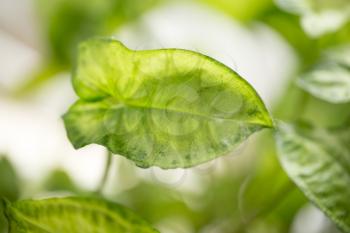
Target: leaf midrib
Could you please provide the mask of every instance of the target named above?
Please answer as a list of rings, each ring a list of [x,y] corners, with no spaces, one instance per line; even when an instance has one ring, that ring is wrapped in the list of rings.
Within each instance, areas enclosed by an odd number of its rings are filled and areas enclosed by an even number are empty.
[[[272,124],[270,124],[266,121],[260,120],[260,122],[248,120],[249,119],[240,120],[229,118],[225,118],[217,116],[207,115],[201,114],[197,112],[193,112],[185,111],[181,109],[170,108],[156,107],[158,106],[142,105],[138,104],[129,102],[124,100],[122,101],[118,100],[114,98],[110,97],[111,98],[106,98],[102,100],[96,101],[99,102],[108,100],[108,103],[111,107],[107,109],[119,110],[117,109],[128,108],[145,109],[150,111],[154,110],[159,111],[166,111],[178,114],[190,115],[190,116],[202,118],[210,120],[219,120],[243,123],[265,127],[270,128],[272,127]],[[92,103],[94,102],[88,101],[84,102],[85,103]],[[112,102],[119,102],[116,104],[110,102]],[[93,109],[88,110],[84,109],[84,111],[88,111]]]

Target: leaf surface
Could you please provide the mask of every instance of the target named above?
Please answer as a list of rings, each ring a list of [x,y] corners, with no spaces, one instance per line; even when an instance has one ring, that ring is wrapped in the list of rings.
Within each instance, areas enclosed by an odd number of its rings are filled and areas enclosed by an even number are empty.
[[[301,24],[305,31],[310,36],[314,38],[320,37],[327,34],[335,32],[345,26],[350,19],[350,4],[348,0],[277,0],[277,5],[288,12],[295,13],[301,16]]]
[[[350,232],[350,201],[349,203],[350,192],[350,128],[335,129],[330,130],[311,128],[294,127],[286,124],[280,124],[276,135],[278,146],[280,160],[285,170],[291,178],[310,200],[314,203],[324,212],[345,232]]]
[[[6,210],[10,228],[9,233],[50,233],[54,232],[85,233],[123,233],[127,232],[132,233],[157,233],[150,225],[129,210],[117,204],[98,199],[70,197],[68,198],[55,198],[43,200],[29,200],[19,201],[11,204],[7,203]]]
[[[7,199],[11,201],[13,201],[19,198],[20,194],[20,181],[15,169],[9,160],[4,156],[0,155],[0,197],[6,198]]]
[[[325,101],[338,104],[350,102],[350,46],[342,46],[328,52],[322,60],[311,70],[300,77],[297,82],[299,86],[313,95]]]
[[[140,167],[158,166],[164,168],[189,167],[208,161],[232,151],[235,147],[253,133],[267,127],[272,127],[272,122],[262,101],[253,88],[235,72],[222,64],[204,55],[190,51],[177,49],[168,49],[141,51],[133,51],[126,48],[119,41],[104,39],[92,39],[80,45],[77,68],[73,77],[73,84],[76,92],[80,98],[64,116],[65,125],[68,133],[68,137],[76,148],[95,143],[106,146],[113,153],[122,155],[132,160]]]

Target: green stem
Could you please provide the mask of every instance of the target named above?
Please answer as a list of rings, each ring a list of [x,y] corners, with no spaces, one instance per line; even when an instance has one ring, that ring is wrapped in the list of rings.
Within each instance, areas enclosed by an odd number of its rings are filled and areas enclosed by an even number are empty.
[[[107,181],[109,172],[112,164],[112,153],[108,150],[107,149],[106,159],[106,163],[103,175],[100,183],[96,190],[97,195],[98,194],[102,194],[102,193]]]

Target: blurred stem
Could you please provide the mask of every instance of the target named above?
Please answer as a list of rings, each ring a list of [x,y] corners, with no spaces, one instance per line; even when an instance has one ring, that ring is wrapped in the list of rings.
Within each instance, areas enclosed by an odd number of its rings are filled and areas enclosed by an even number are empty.
[[[108,150],[107,149],[106,158],[106,163],[103,175],[100,183],[96,190],[97,195],[98,194],[102,194],[104,188],[108,178],[108,174],[109,174],[112,163],[112,153]]]
[[[54,77],[58,74],[67,70],[69,70],[68,67],[59,64],[54,62],[49,62],[49,63],[41,65],[41,67],[29,76],[28,79],[13,90],[12,96],[19,98],[24,97],[28,94],[29,94],[38,90],[45,84]]]

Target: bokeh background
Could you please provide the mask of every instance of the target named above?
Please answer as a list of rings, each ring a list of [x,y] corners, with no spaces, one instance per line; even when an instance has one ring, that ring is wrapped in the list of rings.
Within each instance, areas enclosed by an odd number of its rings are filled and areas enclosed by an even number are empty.
[[[305,93],[293,84],[295,77],[316,63],[322,51],[332,46],[350,41],[348,0],[321,1],[303,0],[88,0],[0,0],[0,192],[11,200],[73,194],[86,195],[95,190],[101,178],[106,160],[104,147],[93,145],[75,151],[67,138],[61,117],[76,98],[70,82],[70,73],[74,64],[76,46],[80,41],[93,36],[113,36],[131,49],[182,48],[204,53],[220,61],[233,69],[252,84],[275,116],[285,120],[293,120],[300,117],[299,113]],[[103,193],[106,198],[126,205],[149,221],[163,233],[244,233],[333,233],[338,232],[325,216],[309,203],[282,171],[277,160],[271,133],[267,131],[253,136],[231,154],[200,166],[189,169],[162,170],[157,168],[142,169],[120,156],[113,156],[113,168]],[[344,121],[350,114],[347,104],[334,106],[311,97],[302,118],[320,125],[331,125]]]

